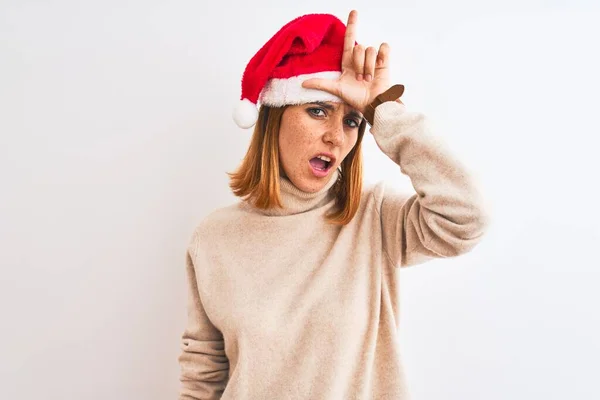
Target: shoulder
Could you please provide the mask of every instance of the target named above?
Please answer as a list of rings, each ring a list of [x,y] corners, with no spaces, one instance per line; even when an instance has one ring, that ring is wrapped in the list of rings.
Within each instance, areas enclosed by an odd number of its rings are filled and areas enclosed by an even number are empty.
[[[362,200],[367,203],[371,203],[380,205],[385,194],[388,189],[389,191],[389,185],[384,181],[378,181],[365,184],[363,189]]]
[[[205,245],[209,245],[222,236],[227,234],[227,231],[235,229],[235,223],[240,220],[241,215],[240,202],[239,202],[214,209],[207,214],[196,223],[193,229],[189,243],[189,249],[195,252],[200,244]]]
[[[390,183],[382,180],[366,185],[363,191],[363,200],[366,203],[371,205],[378,210],[381,210],[384,203],[402,204],[415,194],[413,193],[401,190]]]

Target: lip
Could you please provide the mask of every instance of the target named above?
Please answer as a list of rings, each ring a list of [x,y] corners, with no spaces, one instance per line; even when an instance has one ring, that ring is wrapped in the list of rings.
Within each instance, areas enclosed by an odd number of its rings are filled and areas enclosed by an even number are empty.
[[[313,156],[311,159],[316,157],[320,155],[323,155],[328,157],[332,160],[329,162],[329,167],[325,170],[321,170],[314,168],[311,163],[310,165],[310,159],[308,163],[311,169],[311,170],[315,176],[321,178],[327,176],[331,170],[332,170],[335,165],[336,158],[333,154],[326,152],[320,152]]]
[[[331,160],[330,165],[335,165],[336,161],[336,157],[331,153],[325,152],[320,152],[311,157],[311,159],[316,157],[320,155],[323,155],[329,157]]]
[[[333,164],[331,162],[329,167],[325,170],[321,170],[314,168],[310,163],[309,161],[309,166],[314,175],[319,178],[327,176],[332,169],[333,168]]]

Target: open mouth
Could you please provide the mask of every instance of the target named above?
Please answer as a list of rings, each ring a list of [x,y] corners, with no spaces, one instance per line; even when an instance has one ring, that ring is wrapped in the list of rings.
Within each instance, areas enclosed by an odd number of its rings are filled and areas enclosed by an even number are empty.
[[[320,171],[325,171],[329,170],[332,164],[332,162],[321,159],[317,157],[314,157],[314,158],[310,160],[310,163],[313,168]]]

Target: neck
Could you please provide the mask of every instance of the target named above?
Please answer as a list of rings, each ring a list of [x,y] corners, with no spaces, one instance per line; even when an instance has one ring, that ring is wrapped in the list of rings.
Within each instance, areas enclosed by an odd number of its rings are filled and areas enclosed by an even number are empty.
[[[271,216],[282,216],[299,214],[325,207],[329,207],[329,203],[335,202],[335,197],[332,188],[339,178],[339,172],[336,168],[330,176],[328,181],[323,188],[315,192],[306,192],[298,188],[290,181],[288,177],[280,176],[280,195],[283,208],[275,207],[263,210],[254,208],[255,211],[261,214]]]

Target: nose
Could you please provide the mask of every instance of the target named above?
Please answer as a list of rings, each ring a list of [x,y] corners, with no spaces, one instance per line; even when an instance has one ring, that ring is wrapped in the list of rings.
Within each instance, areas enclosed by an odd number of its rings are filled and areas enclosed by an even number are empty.
[[[343,123],[339,121],[335,121],[329,124],[323,138],[326,142],[330,143],[335,146],[340,146],[344,143],[345,139],[345,135]]]

